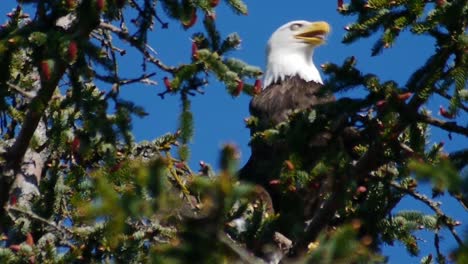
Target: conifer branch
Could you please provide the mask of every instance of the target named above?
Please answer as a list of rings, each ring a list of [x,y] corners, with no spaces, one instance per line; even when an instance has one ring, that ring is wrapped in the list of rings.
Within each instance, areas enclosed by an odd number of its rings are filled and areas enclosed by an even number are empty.
[[[14,206],[6,206],[6,211],[9,212],[13,212],[21,214],[26,216],[33,220],[46,224],[61,233],[66,233],[69,235],[74,235],[74,233],[66,227],[62,226],[58,226],[55,222],[48,220],[30,211]]]
[[[52,228],[60,234],[60,240],[62,245],[72,248],[76,247],[70,242],[69,237],[74,237],[76,234],[65,226],[60,226],[58,225],[54,222],[46,219],[30,211],[14,206],[6,206],[5,208],[7,213],[11,215],[12,212],[15,213],[21,214],[29,218],[29,219],[37,221],[47,225],[48,226]],[[15,219],[14,217],[11,219]],[[67,237],[63,236],[68,236],[68,239]]]
[[[398,183],[393,181],[389,184],[398,190],[409,195],[419,201],[425,204],[433,210],[437,214],[438,218],[450,231],[452,235],[460,246],[464,245],[462,240],[457,233],[455,229],[455,224],[451,221],[454,221],[444,213],[440,208],[438,203],[431,200],[426,196],[420,193],[413,189],[409,189],[402,186]]]
[[[174,160],[171,156],[169,152],[167,152],[166,155],[167,155],[167,159],[169,163],[168,165],[168,169],[171,175],[177,183],[179,188],[181,189],[184,196],[190,204],[190,205],[192,208],[196,208],[196,207],[192,202],[192,201],[189,196],[190,196],[190,192],[189,191],[185,185],[182,180],[177,173],[173,162]]]
[[[436,93],[442,97],[451,101],[452,100],[453,100],[452,96],[448,95],[445,91],[439,90],[435,90],[435,94]],[[468,107],[464,104],[462,102],[456,107],[460,107],[458,108],[465,110],[463,111],[468,112]]]

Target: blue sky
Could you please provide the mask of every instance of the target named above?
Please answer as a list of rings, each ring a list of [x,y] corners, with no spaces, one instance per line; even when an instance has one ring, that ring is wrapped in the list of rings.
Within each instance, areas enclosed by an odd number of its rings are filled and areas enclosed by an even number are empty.
[[[308,0],[272,1],[259,1],[245,0],[249,7],[249,16],[237,16],[222,2],[217,10],[217,24],[223,36],[227,36],[230,32],[238,32],[242,38],[242,45],[238,50],[229,54],[264,69],[265,45],[270,35],[276,28],[289,21],[302,19],[311,21],[324,20],[331,24],[332,32],[328,39],[327,44],[318,48],[315,53],[314,60],[317,66],[326,62],[334,62],[340,64],[347,56],[355,56],[358,62],[357,66],[364,72],[375,73],[383,80],[394,80],[403,85],[411,74],[434,52],[435,46],[431,38],[424,36],[416,37],[404,32],[394,47],[387,49],[379,56],[371,57],[371,48],[377,36],[348,45],[342,44],[341,40],[345,32],[344,27],[353,21],[354,17],[343,17],[336,10],[336,1],[312,1]],[[250,152],[248,145],[249,133],[242,119],[249,116],[248,109],[249,97],[244,95],[234,98],[226,93],[224,86],[214,80],[205,88],[206,94],[191,97],[195,120],[195,134],[192,145],[191,166],[196,169],[200,160],[216,165],[220,147],[225,143],[235,143],[242,152],[242,164],[248,159]],[[167,132],[174,132],[177,126],[180,103],[178,96],[167,96],[162,100],[157,94],[165,89],[161,80],[166,75],[149,66],[148,72],[156,71],[159,73],[153,78],[162,85],[156,86],[135,85],[122,87],[121,93],[124,98],[132,100],[145,108],[151,114],[143,119],[134,119],[134,129],[136,140],[150,140]],[[190,61],[191,47],[190,35],[203,29],[199,23],[185,32],[178,22],[168,20],[169,28],[164,30],[157,23],[154,32],[149,36],[150,43],[158,53],[157,57],[170,66]],[[128,50],[128,54],[120,58],[120,71],[124,77],[135,77],[141,74],[141,57],[136,53]],[[434,142],[445,141],[445,150],[450,151],[467,147],[466,138],[454,136],[452,140],[448,139],[447,133],[434,129],[431,134]],[[390,256],[389,263],[419,263],[420,257],[410,257],[400,245],[393,247],[385,247],[383,253]],[[468,213],[449,198],[442,198],[443,208],[452,216],[460,220],[468,219]],[[423,255],[433,252],[433,236],[425,232],[419,232],[425,241],[420,242]],[[397,209],[417,209],[428,213],[432,213],[429,209],[411,199],[404,199]],[[443,251],[455,247],[455,242],[448,232],[444,232]],[[0,14],[5,14],[16,5],[15,1],[1,1]],[[437,99],[430,100],[429,108],[437,115],[439,105],[447,104]],[[163,19],[167,19],[159,6],[157,11]],[[355,92],[347,95],[355,97],[361,95]],[[422,191],[428,192],[429,188],[423,186]],[[201,23],[204,14],[198,14]],[[459,227],[459,233],[463,233],[463,229]],[[1,23],[7,18],[0,18]]]

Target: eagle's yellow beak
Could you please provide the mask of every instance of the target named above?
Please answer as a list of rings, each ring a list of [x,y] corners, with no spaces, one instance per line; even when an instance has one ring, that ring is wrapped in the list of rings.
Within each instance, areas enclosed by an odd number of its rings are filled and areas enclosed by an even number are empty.
[[[330,32],[330,26],[327,22],[321,21],[317,22],[313,22],[302,31],[298,34],[294,35],[296,39],[300,39],[315,46],[323,44],[325,40],[326,35]]]

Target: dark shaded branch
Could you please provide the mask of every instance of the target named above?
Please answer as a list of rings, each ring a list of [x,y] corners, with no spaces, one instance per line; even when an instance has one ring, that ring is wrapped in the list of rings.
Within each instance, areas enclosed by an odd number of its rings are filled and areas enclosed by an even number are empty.
[[[445,260],[445,256],[441,253],[440,246],[440,238],[438,233],[436,231],[434,238],[434,246],[436,250],[437,256],[437,258],[439,261],[444,260]],[[444,263],[446,261],[442,262]]]
[[[325,201],[317,212],[312,219],[307,227],[305,232],[305,236],[296,244],[295,249],[298,253],[302,254],[305,249],[307,249],[308,243],[315,241],[321,231],[328,225],[330,221],[333,217],[336,211],[339,207],[339,194],[344,193],[336,190],[339,188],[335,188],[331,193],[330,197]]]
[[[247,251],[242,247],[238,245],[227,236],[224,232],[220,232],[219,234],[218,232],[218,239],[225,245],[238,255],[241,260],[245,263],[252,264],[262,264],[267,263],[264,261],[254,256],[249,252]]]
[[[462,150],[450,153],[449,156],[450,160],[451,160],[453,165],[459,170],[463,169],[467,165],[466,161],[468,160],[468,149],[464,149]]]
[[[437,127],[444,129],[444,130],[468,136],[468,128],[466,127],[459,126],[455,121],[446,121],[434,118],[434,117],[429,116],[420,114],[417,117],[419,121],[430,124]]]

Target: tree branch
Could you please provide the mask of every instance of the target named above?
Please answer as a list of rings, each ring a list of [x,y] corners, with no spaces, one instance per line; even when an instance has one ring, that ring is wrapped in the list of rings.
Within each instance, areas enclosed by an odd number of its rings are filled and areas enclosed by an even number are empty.
[[[58,226],[55,222],[47,220],[48,219],[43,218],[38,215],[34,213],[15,206],[6,206],[6,211],[10,213],[13,212],[17,213],[22,214],[33,220],[35,220],[39,222],[41,222],[51,227],[62,234],[65,233],[69,235],[75,235],[72,231],[67,228],[62,226]]]
[[[429,116],[421,114],[420,113],[417,117],[420,122],[424,122],[443,129],[448,131],[468,136],[468,128],[466,127],[459,126],[455,121],[446,121],[434,118],[434,117]]]
[[[128,42],[140,51],[146,59],[161,69],[167,72],[173,73],[177,70],[175,69],[177,68],[168,66],[163,63],[158,59],[154,57],[150,54],[145,46],[136,38],[131,36],[128,32],[113,25],[108,23],[102,22],[101,22],[99,26],[100,28],[104,30],[108,30],[116,34],[119,38]]]
[[[16,85],[9,82],[7,82],[7,85],[12,89],[16,91],[22,95],[26,98],[30,99],[34,98],[34,93],[33,93],[26,91],[20,87]]]
[[[413,189],[409,189],[402,186],[398,183],[393,181],[389,184],[398,190],[409,195],[419,201],[425,204],[433,210],[437,215],[439,220],[448,228],[459,245],[459,246],[463,246],[463,242],[456,232],[454,223],[451,223],[452,219],[445,214],[440,208],[438,203],[431,200],[426,196],[420,193]]]
[[[295,245],[294,250],[301,254],[301,253],[307,249],[308,243],[315,241],[319,234],[325,227],[329,223],[338,207],[338,201],[339,197],[338,194],[343,192],[337,192],[337,190],[333,190],[330,196],[327,200],[323,202],[318,211],[314,216],[307,227],[305,232],[305,236]]]
[[[238,255],[243,262],[243,263],[254,264],[264,264],[267,262],[265,262],[261,259],[251,255],[251,253],[246,251],[244,248],[238,245],[233,241],[223,232],[219,232],[218,235],[218,239],[225,245]]]

